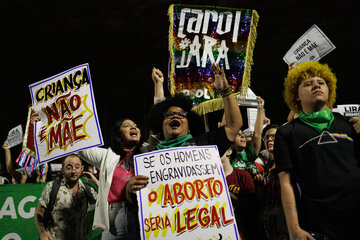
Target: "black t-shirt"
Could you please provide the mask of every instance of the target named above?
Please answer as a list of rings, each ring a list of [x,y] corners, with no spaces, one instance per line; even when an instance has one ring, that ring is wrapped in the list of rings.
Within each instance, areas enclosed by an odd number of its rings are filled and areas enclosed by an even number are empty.
[[[307,231],[312,231],[324,234],[330,237],[330,239],[350,239],[357,234],[357,228],[360,223],[359,217],[360,213],[360,160],[359,153],[360,145],[359,136],[347,119],[338,114],[334,113],[334,120],[329,129],[324,130],[320,133],[308,125],[303,123],[300,119],[296,119],[291,122],[284,125],[277,130],[275,141],[274,150],[277,172],[285,171],[289,171],[294,181],[295,189],[299,189],[299,198],[297,202],[298,212],[301,227]]]

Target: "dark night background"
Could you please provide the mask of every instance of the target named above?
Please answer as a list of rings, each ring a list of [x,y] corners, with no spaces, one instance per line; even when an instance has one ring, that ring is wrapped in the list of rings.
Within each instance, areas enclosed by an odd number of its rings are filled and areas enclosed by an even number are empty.
[[[295,41],[314,24],[317,24],[335,45],[336,49],[320,61],[329,64],[338,77],[337,104],[360,103],[358,95],[360,86],[358,74],[360,50],[359,52],[360,19],[359,8],[360,4],[359,0],[349,0],[333,2],[325,0],[311,1],[306,0],[300,1],[283,0],[267,1],[263,0],[211,1],[168,1],[164,0],[140,1],[104,1],[84,0],[43,1],[14,0],[2,1],[0,9],[0,27],[1,111],[1,141],[5,140],[9,130],[19,124],[25,128],[28,105],[31,101],[28,85],[44,79],[81,64],[89,62],[96,103],[104,140],[108,141],[108,132],[115,120],[125,115],[134,116],[141,125],[153,100],[153,85],[150,74],[153,66],[161,69],[166,76],[168,60],[168,33],[169,23],[167,13],[169,5],[173,3],[193,4],[255,9],[260,16],[254,53],[250,88],[265,100],[266,115],[275,123],[282,123],[286,121],[288,110],[282,99],[282,83],[287,71],[287,66],[282,58]]]

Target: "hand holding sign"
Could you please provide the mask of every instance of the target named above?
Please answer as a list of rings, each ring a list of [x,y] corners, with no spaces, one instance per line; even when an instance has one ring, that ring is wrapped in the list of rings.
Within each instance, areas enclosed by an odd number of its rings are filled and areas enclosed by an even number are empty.
[[[126,187],[126,191],[128,195],[128,193],[132,193],[134,194],[139,190],[145,188],[148,183],[149,183],[149,179],[147,176],[141,175],[135,175],[137,176],[132,176],[129,181]]]
[[[34,123],[42,120],[41,119],[41,118],[39,113],[35,112],[35,110],[32,110],[31,115],[31,120],[30,118],[31,123],[35,124]]]
[[[352,123],[354,128],[356,132],[356,133],[360,134],[360,118],[358,117],[356,118],[352,118],[348,121],[350,121],[350,123]]]
[[[9,146],[7,141],[5,140],[2,146],[2,147],[5,151],[9,151]]]
[[[334,107],[333,112],[337,112],[341,114],[346,117],[350,118],[349,121],[353,126],[356,132],[356,133],[360,134],[360,104],[340,104],[342,105],[337,105],[337,108],[335,108]]]

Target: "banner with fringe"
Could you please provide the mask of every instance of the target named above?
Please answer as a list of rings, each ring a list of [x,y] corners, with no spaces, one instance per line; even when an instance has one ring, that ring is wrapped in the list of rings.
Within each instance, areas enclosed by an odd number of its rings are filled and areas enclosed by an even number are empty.
[[[174,4],[169,7],[168,13],[170,22],[169,35],[170,69],[169,77],[170,85],[170,92],[172,95],[182,92],[191,96],[193,100],[194,110],[200,114],[204,114],[222,109],[223,105],[221,98],[215,91],[210,82],[208,77],[213,77],[211,70],[211,65],[214,61],[224,68],[226,76],[234,94],[239,95],[239,101],[243,101],[246,95],[250,82],[250,76],[253,52],[257,35],[256,30],[259,18],[258,13],[254,10],[219,7],[215,6],[198,6]]]
[[[45,165],[37,166],[39,165],[39,162],[36,155],[34,136],[34,125],[31,121],[32,112],[32,108],[33,107],[29,106],[27,119],[24,137],[23,141],[22,150],[16,160],[16,161],[20,167],[24,168],[25,172],[30,176],[35,170],[38,167],[40,168],[40,172],[41,172],[43,176],[45,172]]]

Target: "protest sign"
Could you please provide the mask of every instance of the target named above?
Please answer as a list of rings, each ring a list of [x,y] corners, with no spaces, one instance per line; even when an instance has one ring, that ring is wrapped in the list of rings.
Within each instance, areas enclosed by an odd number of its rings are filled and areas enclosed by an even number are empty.
[[[77,151],[96,146],[102,145],[103,141],[96,111],[95,101],[93,93],[93,87],[91,81],[90,72],[88,64],[83,64],[46,79],[33,84],[29,85],[34,110],[40,114],[41,121],[35,123],[35,136],[36,154],[40,164]]]
[[[238,232],[229,194],[218,151],[216,146],[196,146],[190,147],[171,148],[134,156],[136,175],[144,175],[149,177],[149,182],[146,188],[140,190],[137,194],[141,234],[141,239],[196,239],[200,240],[217,239],[240,239]]]
[[[323,57],[336,48],[335,46],[329,39],[320,29],[317,25],[314,25],[298,39],[288,51],[283,58],[283,59],[288,65],[294,61],[295,65],[302,62],[311,61],[318,61]]]
[[[21,125],[19,125],[10,130],[7,137],[8,147],[9,148],[13,147],[23,142],[23,133]]]
[[[245,97],[247,89],[250,84],[250,76],[251,66],[253,62],[252,58],[256,37],[256,29],[259,17],[256,10],[228,8],[212,6],[197,6],[174,4],[169,7],[169,19],[170,23],[169,34],[170,70],[169,78],[171,95],[182,92],[192,97],[194,106],[194,110],[200,114],[204,114],[218,110],[223,109],[223,104],[221,99],[212,86],[209,77],[213,77],[211,66],[212,63],[218,63],[224,68],[227,79],[233,92]]]
[[[240,94],[236,95],[235,97],[237,101],[239,106],[250,107],[257,107],[259,104],[255,94],[249,87],[247,90],[247,92],[245,97],[245,101],[243,98]]]
[[[22,175],[26,175],[27,177],[31,177],[31,172],[27,169],[23,167],[21,168],[15,169],[15,171],[20,173]]]
[[[247,108],[247,114],[248,124],[248,128],[250,132],[254,132],[255,129],[255,125],[257,117],[258,112],[258,108]],[[265,117],[265,109],[262,110],[264,115]],[[263,128],[267,125],[266,124],[262,124]]]
[[[258,112],[257,108],[247,108],[248,127],[251,132],[254,132],[256,119],[257,117],[257,110]]]
[[[360,104],[344,104],[340,105],[337,105],[336,112],[337,112],[341,114],[346,117],[360,117]]]

